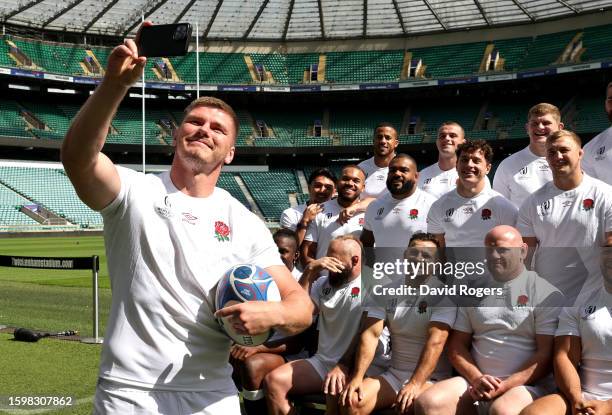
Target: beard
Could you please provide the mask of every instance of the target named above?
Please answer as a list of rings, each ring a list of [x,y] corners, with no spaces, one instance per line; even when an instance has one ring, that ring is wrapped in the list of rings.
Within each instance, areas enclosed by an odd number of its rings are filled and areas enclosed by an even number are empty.
[[[329,272],[328,280],[331,286],[334,288],[341,286],[347,282],[350,277],[353,269],[352,265],[349,269],[348,267],[338,273],[334,272]]]
[[[415,185],[415,181],[408,181],[404,182],[402,186],[400,188],[396,188],[392,186],[390,181],[387,181],[386,186],[389,192],[393,195],[399,195],[406,194],[411,192]]]

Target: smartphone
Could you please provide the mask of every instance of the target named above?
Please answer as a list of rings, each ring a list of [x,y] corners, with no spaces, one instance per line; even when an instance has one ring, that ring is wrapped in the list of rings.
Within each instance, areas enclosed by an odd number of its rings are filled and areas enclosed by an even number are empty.
[[[145,26],[141,29],[139,40],[137,45],[139,55],[147,57],[158,57],[181,56],[186,55],[191,38],[192,28],[190,23],[179,23],[177,24],[172,24]]]

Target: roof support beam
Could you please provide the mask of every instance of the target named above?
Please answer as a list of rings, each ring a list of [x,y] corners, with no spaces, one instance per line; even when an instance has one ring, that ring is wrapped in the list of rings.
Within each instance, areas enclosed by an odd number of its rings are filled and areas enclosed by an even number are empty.
[[[223,3],[223,0],[219,0],[215,9],[202,36],[203,39],[207,37],[210,31],[218,13]]]
[[[246,40],[248,37],[250,33],[256,24],[259,18],[263,12],[269,1],[270,0],[264,0],[259,9],[257,13],[253,19],[247,30],[244,34],[242,38]]]
[[[521,3],[520,5],[520,1],[514,0],[512,0],[515,5],[533,22],[536,20],[534,16],[525,9]]]
[[[290,0],[289,8],[288,11],[287,16],[285,20],[283,32],[282,36],[282,40],[285,42],[288,31],[288,29],[292,14],[294,6],[295,0]]]
[[[144,12],[144,17],[145,19],[151,15],[169,0],[160,0],[155,6],[145,13]],[[125,37],[137,26],[142,23],[140,21],[136,20],[134,23],[125,30],[122,36]]]
[[[118,0],[112,0],[109,4],[100,11],[83,29],[83,32],[87,32],[104,14],[118,2]]]
[[[407,32],[402,15],[401,14],[399,7],[397,3],[397,0],[392,0],[396,13],[404,35],[408,34],[407,33]]]
[[[363,26],[362,31],[362,36],[365,38],[367,35],[367,30],[368,10],[368,2],[367,0],[363,0],[363,13],[362,22]]]
[[[423,0],[426,5],[434,16],[438,22],[442,27],[444,30],[448,30],[448,28],[446,25],[439,16],[435,10],[431,5],[428,0]]]
[[[568,8],[574,12],[575,14],[579,14],[579,10],[575,8],[575,7],[568,3],[564,0],[557,0],[557,2]]]
[[[54,15],[48,19],[42,24],[42,28],[44,28],[49,24],[55,20],[75,7],[79,4],[83,2],[85,0],[77,0],[72,3],[66,7],[59,11]]]
[[[317,0],[319,16],[321,32],[321,36],[323,39],[326,38],[325,28],[324,23],[322,6],[322,2],[321,0]]]
[[[45,0],[35,0],[26,4],[14,11],[5,15],[4,17],[4,21],[6,21],[12,17],[30,8],[31,7],[36,5],[40,3]]]
[[[192,6],[195,2],[195,0],[190,0],[187,4],[176,17],[174,21],[173,20],[173,24],[179,23],[182,18]]]
[[[491,26],[491,22],[488,17],[483,8],[479,0],[474,0],[474,2],[482,16],[488,26]]]

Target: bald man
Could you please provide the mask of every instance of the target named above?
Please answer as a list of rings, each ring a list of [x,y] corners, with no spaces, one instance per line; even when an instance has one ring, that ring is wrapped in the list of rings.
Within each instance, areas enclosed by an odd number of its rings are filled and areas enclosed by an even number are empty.
[[[269,414],[288,414],[292,409],[288,395],[298,395],[322,392],[327,373],[336,365],[357,332],[363,311],[361,304],[361,284],[362,250],[361,244],[353,235],[344,235],[331,240],[326,255],[308,263],[300,280],[300,284],[311,296],[312,301],[319,316],[318,328],[319,332],[317,352],[313,357],[290,362],[279,367],[268,374],[264,381],[267,394]],[[321,276],[322,271],[328,271],[329,276]],[[335,401],[328,398],[329,406]]]
[[[416,414],[443,414],[468,413],[475,409],[480,414],[517,414],[535,399],[554,390],[551,368],[553,338],[563,297],[559,291],[534,272],[526,270],[524,262],[527,252],[527,245],[523,243],[521,235],[513,226],[499,225],[488,231],[485,239],[487,265],[493,279],[491,285],[503,289],[504,296],[494,295],[484,298],[478,307],[463,307],[459,309],[448,346],[448,353],[451,363],[461,376],[455,377],[438,383],[427,390],[416,400]]]

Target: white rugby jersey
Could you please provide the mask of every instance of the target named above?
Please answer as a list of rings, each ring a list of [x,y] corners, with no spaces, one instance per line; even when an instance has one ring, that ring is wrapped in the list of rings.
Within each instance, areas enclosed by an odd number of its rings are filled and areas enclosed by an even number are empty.
[[[430,194],[437,199],[443,195],[456,188],[456,183],[458,178],[458,174],[456,168],[452,168],[449,170],[441,170],[437,162],[419,171],[419,175],[418,186],[424,191]],[[492,188],[488,176],[485,179],[487,188]]]
[[[318,213],[315,218],[309,225],[305,238],[306,241],[316,242],[317,246],[316,259],[326,256],[329,245],[332,239],[336,237],[351,234],[359,238],[364,224],[364,213],[357,214],[350,219],[345,224],[341,224],[337,221],[339,214],[343,207],[339,205],[337,199],[332,199],[322,204],[323,211]]]
[[[411,237],[414,233],[427,232],[427,215],[431,206],[435,201],[434,197],[417,188],[412,195],[403,199],[395,199],[390,193],[386,193],[369,205],[365,213],[365,220],[364,229],[368,230],[373,232],[376,247],[395,247],[406,248]]]
[[[427,231],[436,234],[444,234],[446,246],[451,247],[484,247],[484,236],[494,227],[500,225],[507,225],[514,226],[516,222],[517,209],[511,202],[495,191],[485,187],[482,192],[471,198],[465,198],[459,195],[456,189],[445,194],[436,201],[429,210]]]
[[[301,220],[307,205],[304,203],[294,207],[290,207],[284,210],[281,215],[280,222],[281,227],[284,228],[289,229],[295,232],[297,230],[297,226]]]
[[[545,157],[539,157],[532,152],[528,146],[522,150],[509,156],[501,162],[496,171],[493,182],[493,189],[501,194],[512,202],[519,208],[527,197],[548,182],[552,181],[552,173]]]
[[[606,399],[612,399],[612,294],[601,287],[591,292],[575,307],[564,308],[559,318],[559,325],[555,336],[576,336],[580,337],[582,348],[580,368],[580,377],[582,390],[602,396]]]
[[[99,376],[113,382],[148,389],[185,391],[234,390],[229,362],[230,339],[223,332],[215,317],[214,288],[218,281],[229,268],[240,263],[254,264],[262,268],[282,264],[277,248],[266,225],[223,189],[215,188],[210,196],[203,198],[190,197],[174,187],[168,171],[158,175],[140,173],[117,166],[121,181],[121,189],[115,200],[101,211],[104,222],[104,233],[112,291],[112,303],[101,356]]]
[[[359,327],[363,310],[361,303],[361,276],[348,283],[336,288],[332,287],[327,276],[321,276],[313,283],[310,294],[313,301],[319,309],[318,328],[319,332],[317,354],[325,361],[333,364],[337,363],[349,346]]]
[[[389,167],[378,167],[374,161],[374,157],[365,160],[358,164],[359,167],[363,169],[366,174],[365,188],[361,195],[361,199],[364,199],[372,197],[377,198],[381,195],[387,192],[386,183]]]
[[[436,305],[431,305],[430,299],[426,296],[417,298],[412,304],[408,305],[402,302],[398,298],[388,299],[386,307],[369,307],[367,316],[386,321],[390,333],[392,346],[391,367],[398,370],[413,372],[416,368],[424,346],[427,340],[429,322],[441,322],[452,328],[456,319],[457,309],[450,301]],[[451,376],[451,365],[443,352],[431,377],[438,379],[444,379]]]
[[[517,372],[533,355],[536,350],[536,335],[554,335],[556,329],[562,295],[556,288],[532,271],[525,271],[516,278],[503,284],[504,296],[487,296],[478,307],[459,307],[454,329],[463,332],[472,334],[472,355],[478,367],[483,373],[505,378]]]
[[[591,176],[612,185],[612,127],[609,127],[590,141],[583,147],[584,153],[582,161],[582,167],[585,172]]]
[[[605,240],[605,233],[612,231],[612,188],[604,183],[585,174],[582,183],[574,189],[566,191],[557,188],[553,182],[549,182],[529,197],[521,207],[517,224],[517,228],[523,237],[535,237],[538,241],[538,248],[535,254],[535,269],[541,277],[546,278],[558,287],[569,299],[574,298],[580,290],[589,290],[597,285],[599,280],[599,266],[600,248]],[[558,249],[547,249],[555,246]]]

